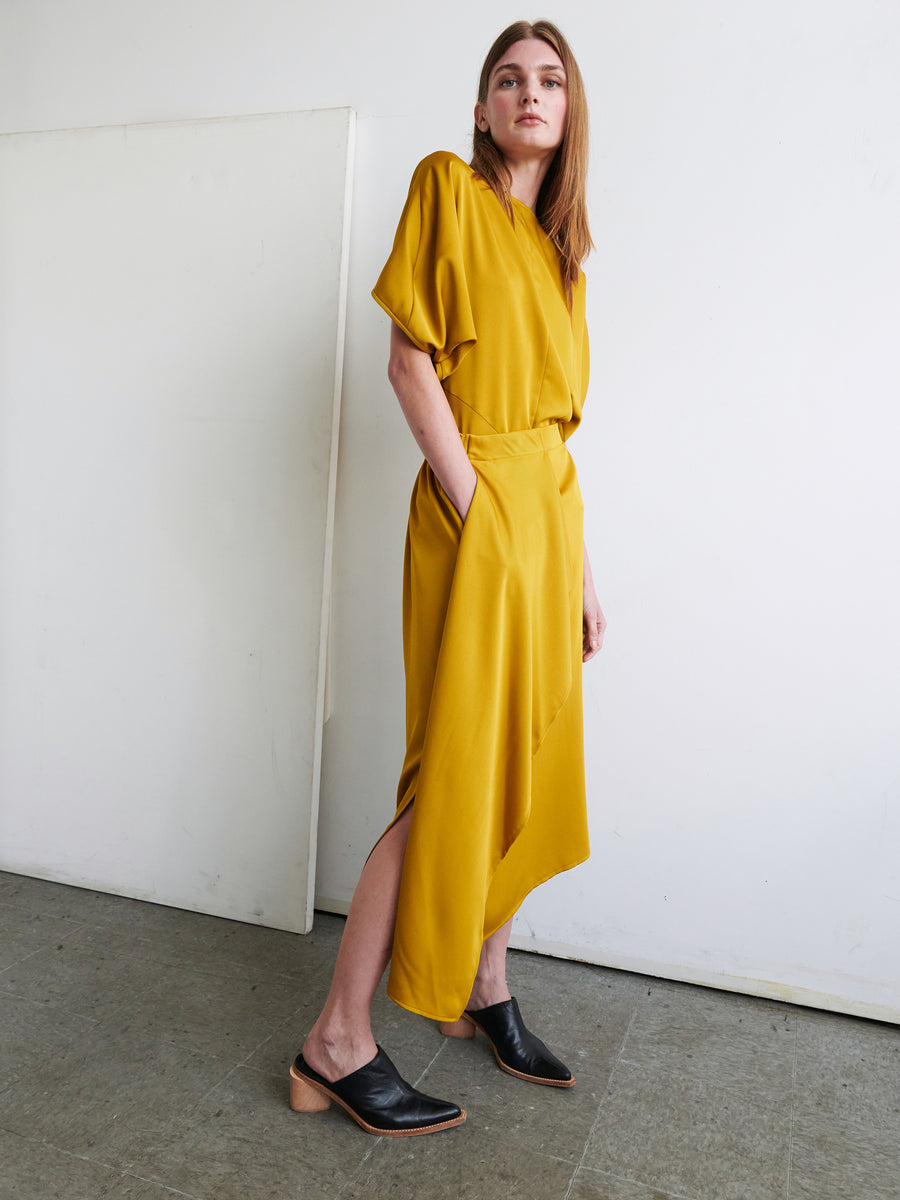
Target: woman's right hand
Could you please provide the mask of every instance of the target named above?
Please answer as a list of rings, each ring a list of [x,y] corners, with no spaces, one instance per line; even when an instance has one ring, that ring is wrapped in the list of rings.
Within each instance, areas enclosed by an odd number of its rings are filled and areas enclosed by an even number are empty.
[[[465,523],[474,495],[477,485],[477,474],[472,470],[471,488],[466,490],[460,502],[457,502],[452,496],[451,498],[464,524]]]
[[[476,487],[477,477],[463,446],[457,426],[429,355],[416,347],[404,332],[392,322],[388,375],[408,424],[423,454],[460,517],[465,521]]]

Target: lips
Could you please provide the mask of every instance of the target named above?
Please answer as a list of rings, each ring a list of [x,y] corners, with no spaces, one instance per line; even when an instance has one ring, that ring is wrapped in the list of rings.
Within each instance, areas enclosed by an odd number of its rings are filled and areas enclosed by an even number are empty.
[[[517,119],[516,123],[538,124],[546,123],[543,118],[538,117],[536,114],[528,113]]]

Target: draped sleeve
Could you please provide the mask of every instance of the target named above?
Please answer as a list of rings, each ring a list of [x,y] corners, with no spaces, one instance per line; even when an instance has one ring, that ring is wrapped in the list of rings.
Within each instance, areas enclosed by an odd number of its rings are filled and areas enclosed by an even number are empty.
[[[454,371],[477,340],[463,253],[461,172],[470,170],[452,154],[438,152],[421,161],[414,174],[390,255],[371,295],[418,348],[429,354],[441,381]]]

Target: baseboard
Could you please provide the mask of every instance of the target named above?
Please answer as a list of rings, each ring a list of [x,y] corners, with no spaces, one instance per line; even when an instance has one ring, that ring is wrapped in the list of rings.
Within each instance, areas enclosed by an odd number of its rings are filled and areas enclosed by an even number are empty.
[[[831,1012],[900,1025],[900,1008],[861,1001],[845,996],[763,979],[739,977],[640,958],[594,953],[585,948],[550,940],[513,933],[509,945],[515,949],[640,974],[648,977],[692,984]],[[343,915],[347,914],[350,902],[317,895],[315,905],[317,910]]]

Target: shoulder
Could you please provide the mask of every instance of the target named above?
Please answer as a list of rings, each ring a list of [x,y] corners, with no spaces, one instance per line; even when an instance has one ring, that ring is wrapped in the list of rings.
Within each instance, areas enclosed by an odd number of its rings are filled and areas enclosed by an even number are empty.
[[[454,153],[447,151],[436,151],[427,156],[417,165],[412,178],[413,187],[447,190],[457,193],[471,185],[474,175],[470,166]]]
[[[452,152],[440,150],[432,153],[421,160],[416,169],[416,173],[430,173],[447,174],[462,178],[468,178],[472,176],[472,170],[459,156]]]

